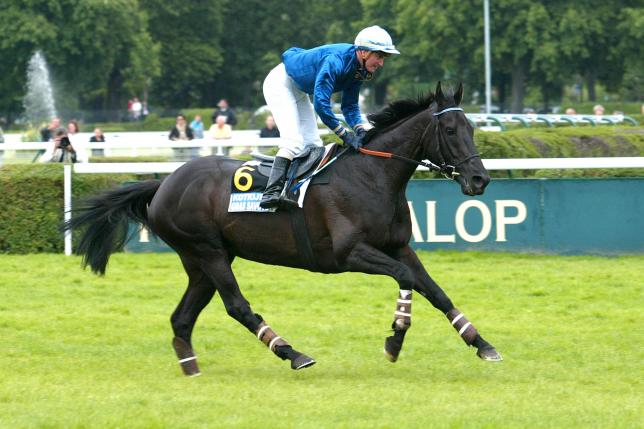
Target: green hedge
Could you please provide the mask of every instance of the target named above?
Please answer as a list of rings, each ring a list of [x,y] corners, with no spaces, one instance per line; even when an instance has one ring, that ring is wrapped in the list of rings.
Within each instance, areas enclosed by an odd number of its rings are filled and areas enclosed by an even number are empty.
[[[536,158],[579,157],[644,156],[644,127],[631,127],[599,126],[597,127],[526,128],[501,132],[488,132],[476,130],[474,135],[475,143],[483,158]],[[568,177],[644,177],[644,169],[577,169],[549,170],[530,170],[490,171],[491,177],[551,177],[555,178]],[[426,178],[441,177],[439,173],[417,172],[413,178]],[[322,139],[325,144],[341,141],[333,134],[322,135]]]
[[[477,147],[484,158],[526,158],[561,157],[644,156],[644,128],[638,127],[597,126],[591,127],[525,128],[501,132],[487,132],[475,129],[474,139]],[[327,134],[322,136],[324,143],[341,142],[334,134]]]
[[[574,157],[623,157],[644,156],[644,127],[635,127],[598,126],[588,127],[526,128],[499,132],[488,132],[476,130],[474,135],[475,143],[483,158],[541,158]],[[529,170],[495,171],[491,172],[492,177],[644,177],[644,169],[605,169],[549,170]],[[325,144],[341,141],[333,133],[321,136]],[[441,177],[438,173],[417,172],[413,178]]]
[[[63,219],[64,202],[63,183],[63,164],[34,164],[32,165],[5,165],[0,168],[0,236],[0,253],[20,254],[46,252],[62,252],[64,248],[63,234],[57,230]],[[108,175],[100,174],[75,174],[73,178],[72,189],[74,198],[90,195],[130,180],[135,180],[139,177],[129,174]]]
[[[522,129],[503,132],[475,131],[475,142],[483,158],[542,158],[575,157],[617,157],[644,156],[644,129],[637,127],[598,126],[600,127],[581,127]],[[506,172],[498,171],[492,172],[492,177],[644,177],[644,169],[607,169],[549,170],[515,170]]]
[[[475,131],[475,141],[483,157],[490,158],[566,157],[634,156],[644,156],[644,129],[635,127],[600,126],[602,127],[573,127],[520,129],[503,132],[493,132]]]

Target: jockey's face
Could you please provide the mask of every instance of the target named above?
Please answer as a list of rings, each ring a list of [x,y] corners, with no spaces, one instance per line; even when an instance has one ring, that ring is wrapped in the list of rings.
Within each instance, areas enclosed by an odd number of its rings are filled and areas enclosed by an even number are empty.
[[[388,54],[382,52],[378,52],[364,51],[360,50],[358,53],[360,59],[364,61],[364,66],[368,72],[373,73],[380,68],[384,66],[385,58],[389,56]]]

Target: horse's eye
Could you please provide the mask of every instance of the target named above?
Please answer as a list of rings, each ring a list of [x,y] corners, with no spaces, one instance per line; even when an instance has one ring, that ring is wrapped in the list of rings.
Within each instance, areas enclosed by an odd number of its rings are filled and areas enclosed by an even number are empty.
[[[447,134],[451,136],[455,135],[456,134],[456,130],[454,128],[448,127],[446,129]]]

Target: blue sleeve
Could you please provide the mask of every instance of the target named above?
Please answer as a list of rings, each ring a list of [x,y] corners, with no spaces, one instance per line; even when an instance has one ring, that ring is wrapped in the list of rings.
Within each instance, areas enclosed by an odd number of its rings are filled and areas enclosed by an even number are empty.
[[[323,63],[316,76],[313,95],[314,99],[313,102],[315,110],[324,124],[332,130],[334,130],[341,124],[333,113],[331,106],[331,97],[333,93],[334,85],[336,79],[339,74],[342,67],[341,61],[337,56],[329,55],[324,59]]]
[[[362,83],[358,81],[356,83],[343,91],[341,109],[347,123],[351,128],[355,128],[355,126],[362,123],[362,119],[359,104],[359,91]]]

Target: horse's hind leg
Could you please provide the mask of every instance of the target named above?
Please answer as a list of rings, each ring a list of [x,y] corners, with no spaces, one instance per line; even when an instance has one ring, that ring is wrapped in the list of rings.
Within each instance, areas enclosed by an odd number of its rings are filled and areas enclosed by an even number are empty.
[[[216,290],[212,281],[197,267],[184,262],[184,267],[189,277],[189,285],[182,299],[172,315],[171,322],[174,334],[173,346],[178,357],[181,368],[185,375],[190,376],[195,376],[200,375],[195,354],[191,342],[191,336],[196,321],[200,313],[203,309],[211,300]]]
[[[206,260],[202,259],[203,263],[200,267],[204,274],[219,292],[228,314],[244,326],[250,331],[272,351],[283,360],[290,360],[292,369],[300,369],[313,365],[315,360],[295,350],[268,325],[259,314],[255,314],[251,309],[250,305],[241,293],[227,257],[218,253],[217,256]]]
[[[454,307],[453,303],[445,293],[439,286],[429,275],[415,253],[411,248],[407,247],[399,252],[398,259],[413,270],[416,280],[413,288],[430,301],[434,307],[443,312],[466,344],[477,348],[477,354],[481,359],[491,361],[498,361],[503,360],[501,356],[491,344],[484,340],[472,323],[468,321],[462,313]]]

